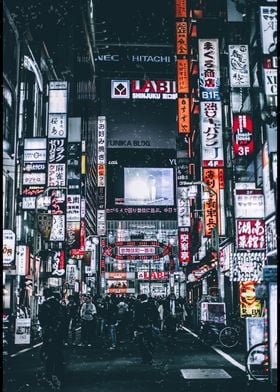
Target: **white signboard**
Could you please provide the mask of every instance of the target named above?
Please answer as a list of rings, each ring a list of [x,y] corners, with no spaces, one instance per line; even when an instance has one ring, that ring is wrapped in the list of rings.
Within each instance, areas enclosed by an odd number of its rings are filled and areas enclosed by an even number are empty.
[[[67,199],[67,220],[68,222],[73,221],[80,221],[81,217],[81,208],[80,195],[72,195],[68,194]]]
[[[201,102],[200,105],[201,138],[202,154],[202,160],[218,160],[223,161],[224,157],[223,155],[222,122],[222,117],[221,102]]]
[[[50,90],[49,93],[49,113],[66,113],[67,111],[67,90],[62,90],[64,89],[59,90],[55,89],[57,90]]]
[[[46,162],[46,156],[47,158],[46,150],[24,150],[24,162]]]
[[[15,339],[14,343],[17,344],[23,345],[24,344],[30,344],[31,334],[31,319],[29,318],[17,318],[15,321]]]
[[[66,281],[68,285],[69,288],[74,288],[75,284],[75,280],[76,280],[78,276],[77,275],[77,267],[76,265],[68,264],[66,267]]]
[[[229,63],[230,79],[230,83],[231,87],[250,87],[250,75],[249,62],[248,45],[229,45]]]
[[[3,231],[3,263],[4,265],[8,265],[12,263],[15,259],[15,233],[11,230],[6,229],[4,230]]]
[[[27,266],[29,262],[28,257],[29,259],[29,248],[25,245],[18,245],[16,248],[16,262],[17,274],[23,276],[24,276],[29,272],[27,271],[26,270],[26,266]]]
[[[65,215],[53,215],[53,219],[49,241],[64,241],[65,239]]]
[[[105,164],[106,162],[106,117],[104,116],[98,116],[98,148],[97,163],[100,164]]]
[[[106,231],[105,218],[105,210],[99,210],[101,209],[97,210],[97,234],[100,235],[105,235]]]
[[[65,138],[67,134],[66,121],[67,116],[65,112],[65,114],[54,113],[56,114],[49,114],[48,123],[48,138]]]
[[[265,69],[264,67],[263,71],[264,75],[264,80],[265,94],[268,95],[276,96],[277,94],[277,69]]]
[[[219,54],[219,50],[218,39],[199,39],[199,79],[201,99],[203,100],[212,101],[212,100],[216,101],[221,99],[219,90],[220,88],[220,75]]]
[[[272,54],[276,53],[277,33],[277,6],[261,6],[260,9],[260,21],[261,39],[263,51],[264,54]]]
[[[66,176],[66,165],[64,164],[53,164],[53,163],[48,165],[48,186],[52,187],[56,187],[65,186]]]
[[[155,255],[155,247],[149,246],[142,246],[144,247],[136,246],[135,247],[129,246],[124,246],[126,247],[120,246],[122,247],[118,247],[118,253],[121,255]]]
[[[258,189],[244,190],[235,189],[235,218],[264,218],[264,198],[262,190]]]
[[[33,172],[31,173],[23,173],[23,185],[45,185],[46,181],[46,173],[40,172]]]

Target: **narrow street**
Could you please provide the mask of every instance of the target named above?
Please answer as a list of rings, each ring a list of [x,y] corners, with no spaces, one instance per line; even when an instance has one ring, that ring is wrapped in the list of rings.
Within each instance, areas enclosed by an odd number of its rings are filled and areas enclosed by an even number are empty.
[[[104,343],[102,339],[96,342],[95,347],[81,347],[77,346],[64,348],[64,356],[66,368],[61,391],[74,392],[107,392],[111,391],[120,392],[145,392],[150,391],[159,392],[172,391],[181,392],[190,390],[199,392],[208,391],[214,392],[233,391],[263,391],[265,386],[266,392],[277,391],[275,387],[258,383],[248,382],[244,367],[244,354],[240,348],[225,352],[224,356],[220,355],[220,348],[216,351],[212,348],[205,345],[196,338],[195,334],[186,329],[178,331],[174,344],[163,337],[158,341],[154,355],[153,365],[142,365],[135,342],[126,342],[120,345],[116,351],[110,351],[102,347]],[[4,379],[3,392],[19,392],[30,391],[38,392],[50,390],[42,383],[43,367],[39,357],[40,345],[35,348],[24,352],[12,355]],[[196,379],[187,379],[183,377],[182,369],[200,369],[201,375]]]

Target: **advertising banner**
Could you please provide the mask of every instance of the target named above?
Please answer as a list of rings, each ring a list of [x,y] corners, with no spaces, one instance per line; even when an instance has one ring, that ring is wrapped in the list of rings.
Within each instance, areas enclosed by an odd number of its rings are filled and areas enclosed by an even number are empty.
[[[65,113],[51,113],[53,114],[49,114],[48,121],[48,137],[49,139],[56,138],[66,138],[67,134],[67,114]]]
[[[223,150],[223,139],[222,135],[223,131],[222,126],[222,117],[221,102],[200,102],[200,113],[201,135],[201,146],[202,162],[203,166],[206,166],[206,161],[210,160],[213,161],[222,161],[222,163],[224,159]]]
[[[55,164],[51,163],[53,164],[48,164],[48,186],[51,187],[58,187],[65,186],[66,180],[66,164]]]
[[[2,251],[3,257],[2,261],[4,266],[10,266],[15,264],[15,234],[12,230],[4,229],[3,232],[3,240]]]
[[[263,191],[260,189],[235,189],[235,199],[234,197],[235,205],[235,218],[259,218],[264,219],[264,200]]]
[[[180,228],[179,233],[179,249],[178,256],[179,262],[182,266],[186,266],[191,260],[191,256],[190,249],[191,245],[190,240],[190,233],[188,228]]]
[[[234,154],[238,156],[245,156],[250,155],[254,153],[253,127],[252,116],[249,114],[239,114],[233,113],[233,140],[234,138],[233,144]]]
[[[184,94],[189,93],[189,60],[186,58],[178,58],[177,61],[177,86],[178,84],[177,90],[179,94]]]
[[[177,99],[176,81],[170,80],[111,80],[111,99],[141,99],[154,100]],[[185,72],[185,63],[182,71]]]
[[[240,282],[239,284],[240,296],[240,316],[243,317],[260,317],[261,315],[261,301],[256,299],[255,292],[255,288],[257,284],[257,282],[252,281],[248,281],[246,282]]]
[[[264,317],[247,317],[246,320],[246,341],[247,339],[246,345],[247,351],[252,347],[257,344],[262,343],[265,341],[265,322]]]
[[[142,272],[138,272],[137,275],[138,280],[166,280],[168,276],[167,272],[158,272],[154,271],[148,272],[144,271]]]
[[[229,63],[230,79],[230,83],[231,87],[250,87],[250,79],[249,58],[248,45],[229,45]]]
[[[190,98],[188,97],[179,97],[178,100],[178,130],[179,134],[191,133],[190,132]]]
[[[75,222],[80,221],[81,217],[81,195],[77,194],[78,195],[69,195],[68,193],[67,198],[67,208],[66,213],[67,223],[70,222]]]
[[[23,276],[28,275],[29,273],[29,247],[25,245],[18,245],[16,248],[16,264],[17,274]]]
[[[23,345],[25,344],[29,345],[31,341],[31,319],[29,318],[17,318],[15,321],[15,338],[14,343],[17,344]]]
[[[214,227],[218,227],[218,234],[221,235],[224,233],[225,228],[224,205],[224,196],[223,192],[224,188],[224,170],[221,168],[203,168],[203,182],[209,186],[214,192],[209,191],[209,196],[208,200],[204,202],[204,218],[205,236],[210,237]],[[207,189],[204,190],[207,191]]]
[[[81,188],[81,143],[68,143],[67,150],[67,182],[68,194],[71,193],[79,193],[79,192]]]
[[[276,209],[275,195],[271,179],[270,170],[271,167],[270,162],[270,157],[268,151],[268,144],[266,141],[263,145],[262,165],[263,169],[263,184],[264,206],[264,214],[265,218],[267,218],[274,213],[275,213]]]
[[[260,24],[261,40],[262,44],[263,54],[276,54],[277,34],[277,6],[260,6]]]
[[[22,184],[25,185],[29,186],[44,185],[46,184],[46,173],[44,172],[39,172],[35,171],[37,172],[25,173],[23,173],[23,177]]]
[[[230,281],[252,281],[259,282],[262,278],[263,268],[265,261],[265,253],[260,251],[254,252],[251,251],[250,253],[246,252],[241,252],[233,253],[230,257]]]
[[[78,276],[77,266],[74,264],[67,264],[66,267],[66,279],[67,287],[70,288],[74,288],[75,286],[75,282]]]
[[[277,283],[270,283],[269,286],[269,349],[270,359],[269,357],[270,368],[272,372],[272,377],[277,377],[276,373],[278,364],[278,347],[277,343],[278,337],[278,332],[277,328],[278,322],[278,298],[277,293],[278,289],[277,287]]]
[[[188,53],[188,48],[187,29],[187,22],[185,21],[177,21],[176,24],[176,54],[179,55],[187,55]]]
[[[175,3],[176,11],[176,18],[186,18],[187,16],[187,10],[186,3],[188,3],[184,0],[176,0],[176,5]]]
[[[265,94],[269,96],[277,96],[278,77],[277,76],[277,69],[265,69],[264,67],[263,71],[264,77],[264,84]]]
[[[66,146],[65,139],[57,138],[55,139],[49,139],[48,142],[48,162],[51,163],[66,163]]]
[[[219,90],[220,88],[220,73],[219,54],[219,50],[218,39],[198,39],[199,51],[199,80],[201,96],[201,99],[205,101],[220,101],[221,98]]]
[[[49,113],[56,113],[54,114],[61,113],[67,113],[67,82],[63,82],[61,83],[65,83],[65,87],[63,89],[59,89],[51,82],[50,81],[49,88],[50,88],[49,93]]]
[[[67,245],[73,249],[79,249],[80,245],[80,220],[76,222],[73,221],[69,222],[67,221],[66,229],[66,233],[67,237],[67,239],[66,237]]]
[[[226,316],[225,303],[217,303],[219,302],[212,303],[206,302],[202,302],[201,305],[201,319],[202,321],[206,321],[213,322],[221,324],[226,324]]]
[[[263,219],[236,219],[236,236],[237,234],[236,243],[238,249],[248,249],[261,250],[265,249],[265,223]]]
[[[51,232],[50,233],[49,241],[64,241],[65,239],[65,215],[53,215],[52,218]]]
[[[266,244],[266,256],[272,256],[277,254],[277,240],[276,221],[276,217],[274,216],[266,221],[265,224]]]

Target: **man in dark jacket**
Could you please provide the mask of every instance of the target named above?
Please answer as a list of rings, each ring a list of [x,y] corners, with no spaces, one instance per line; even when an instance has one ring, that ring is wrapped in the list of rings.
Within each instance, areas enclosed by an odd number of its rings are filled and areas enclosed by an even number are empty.
[[[60,293],[52,293],[51,289],[45,289],[44,295],[46,299],[40,306],[38,317],[43,332],[42,336],[43,340],[42,353],[42,357],[44,361],[46,374],[46,378],[51,380],[54,375],[60,380],[62,375],[63,360],[62,356],[63,338],[65,327],[65,315],[64,310],[60,302]]]
[[[158,324],[159,318],[159,314],[157,308],[153,301],[149,302],[146,294],[141,294],[135,308],[134,319],[137,340],[138,342],[142,358],[142,364],[150,364],[152,363],[154,343],[153,334],[153,326]]]
[[[176,333],[177,325],[181,320],[183,311],[182,306],[180,303],[176,298],[175,294],[171,293],[166,299],[164,302],[163,306],[164,310],[163,315],[166,328],[166,333],[168,337],[174,339]]]

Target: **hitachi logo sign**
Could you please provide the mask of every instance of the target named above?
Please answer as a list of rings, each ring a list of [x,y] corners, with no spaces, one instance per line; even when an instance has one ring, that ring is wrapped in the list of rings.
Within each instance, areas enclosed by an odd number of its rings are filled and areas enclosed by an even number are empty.
[[[132,80],[131,83],[131,92],[134,93],[176,93],[176,81],[150,80],[143,81],[137,80]]]

